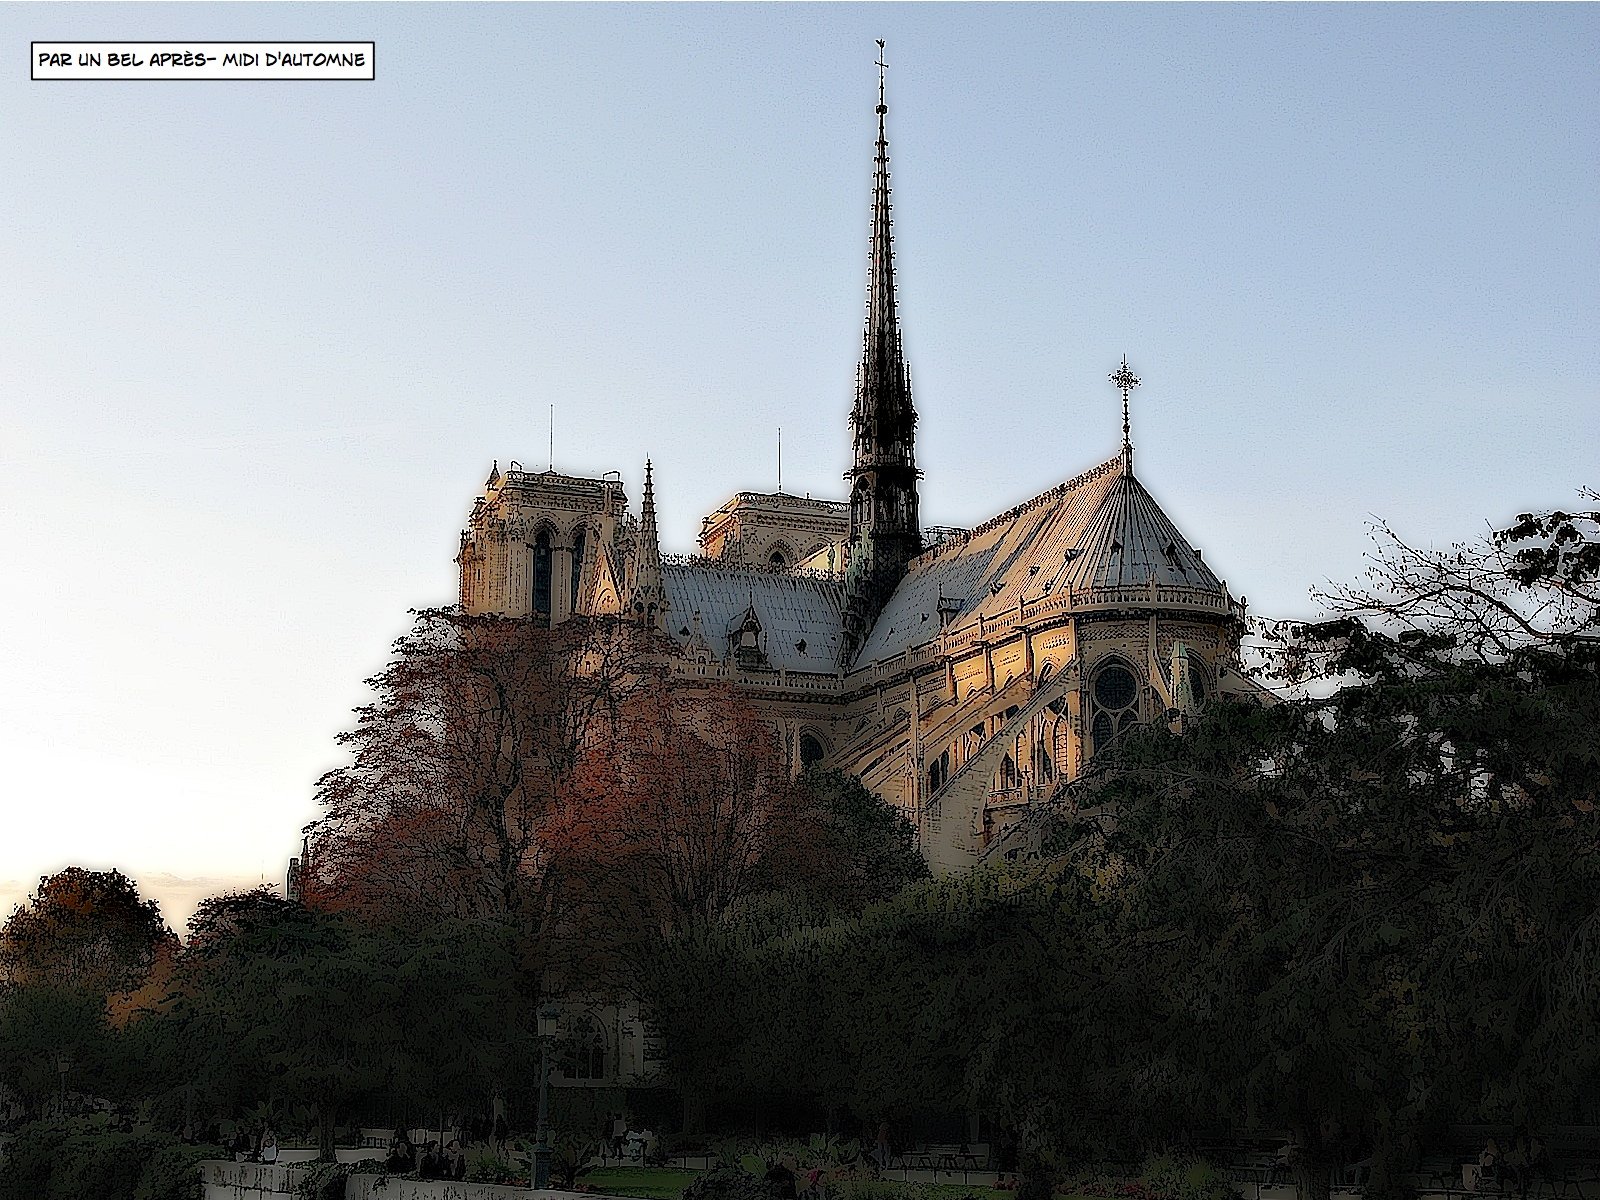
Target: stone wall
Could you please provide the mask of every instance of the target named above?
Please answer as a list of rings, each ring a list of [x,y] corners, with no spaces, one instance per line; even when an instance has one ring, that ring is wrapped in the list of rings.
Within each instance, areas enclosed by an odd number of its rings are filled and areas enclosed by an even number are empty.
[[[203,1200],[293,1200],[295,1182],[304,1172],[306,1168],[293,1165],[274,1165],[212,1161],[201,1163],[202,1190]]]
[[[347,1183],[346,1200],[509,1200],[513,1197],[526,1200],[531,1196],[546,1200],[579,1200],[580,1194],[555,1190],[531,1191],[525,1187],[482,1183],[423,1180],[389,1179],[383,1188],[375,1187],[381,1176],[354,1176]],[[582,1200],[595,1200],[591,1195]]]
[[[481,1183],[389,1178],[374,1174],[352,1176],[346,1183],[346,1200],[510,1200],[514,1197],[520,1200],[594,1200],[576,1193],[553,1190],[532,1192],[526,1187]],[[201,1164],[204,1200],[298,1200],[294,1190],[296,1182],[307,1169],[299,1165],[266,1165],[209,1161]]]

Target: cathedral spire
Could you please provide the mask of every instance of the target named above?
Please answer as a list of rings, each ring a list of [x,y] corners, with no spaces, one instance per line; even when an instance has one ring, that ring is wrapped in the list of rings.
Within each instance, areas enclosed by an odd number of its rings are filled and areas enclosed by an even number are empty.
[[[647,458],[644,480],[640,527],[633,562],[630,608],[636,619],[647,626],[662,627],[666,607],[653,487],[652,464]]]
[[[647,459],[644,478],[641,520],[640,546],[642,559],[652,560],[655,566],[659,571],[660,556],[653,486],[652,463]]]
[[[869,350],[875,341],[891,342],[896,358],[899,352],[899,335],[896,308],[886,124],[884,41],[878,40],[880,55],[877,63],[880,73],[879,102],[877,106],[878,130],[874,163],[873,205],[869,271],[866,334]]]
[[[863,643],[873,621],[905,572],[907,564],[921,549],[914,442],[916,415],[912,402],[909,372],[903,354],[896,299],[886,122],[884,42],[878,40],[880,83],[874,168],[866,316],[856,395],[851,418],[855,464],[845,475],[852,482],[843,653],[846,664]]]

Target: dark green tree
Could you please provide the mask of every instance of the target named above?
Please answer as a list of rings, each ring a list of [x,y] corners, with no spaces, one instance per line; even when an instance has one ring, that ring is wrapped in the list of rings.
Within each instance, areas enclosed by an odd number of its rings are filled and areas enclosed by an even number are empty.
[[[529,1058],[526,1018],[511,966],[515,949],[503,924],[490,922],[396,928],[365,926],[354,918],[246,897],[238,904],[202,912],[206,936],[197,937],[179,972],[180,996],[163,1015],[171,1044],[188,1048],[186,1067],[207,1085],[212,1102],[239,1109],[253,1103],[278,1101],[309,1106],[315,1113],[321,1158],[332,1159],[334,1126],[363,1101],[396,1093],[449,1103],[480,1094],[489,1077]]]
[[[1333,593],[1334,619],[1276,630],[1276,667],[1293,684],[1336,683],[1269,709],[1220,704],[1186,720],[1180,737],[1158,726],[1127,739],[1072,790],[1077,809],[1054,848],[1092,862],[1127,955],[1143,964],[1168,1018],[1156,1031],[1185,1073],[1205,1083],[1202,1110],[1292,1128],[1303,1197],[1325,1194],[1329,1163],[1363,1140],[1374,1152],[1379,1190],[1391,1185],[1402,1142],[1441,1097],[1474,1098],[1480,1114],[1500,1120],[1549,1120],[1573,1099],[1557,1085],[1592,1068],[1595,1038],[1580,1016],[1594,966],[1597,768],[1600,758],[1593,514],[1534,514],[1476,546],[1420,552],[1383,529],[1371,587]]]
[[[800,784],[814,799],[833,832],[839,852],[847,864],[845,886],[849,893],[836,898],[843,907],[856,907],[891,897],[909,883],[930,877],[928,867],[918,848],[916,829],[901,811],[872,792],[854,776],[835,770],[811,769],[801,777]]]
[[[51,1100],[69,1091],[99,1094],[106,1089],[114,1056],[113,1033],[107,1022],[105,995],[87,988],[47,982],[32,982],[0,986],[0,1076],[17,1095],[30,1118],[40,1116],[51,1104]]]

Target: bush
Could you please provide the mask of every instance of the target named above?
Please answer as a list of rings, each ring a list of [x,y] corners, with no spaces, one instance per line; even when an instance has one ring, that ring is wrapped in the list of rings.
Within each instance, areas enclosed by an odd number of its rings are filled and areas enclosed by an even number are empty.
[[[155,1151],[160,1140],[149,1136],[115,1133],[87,1133],[69,1137],[61,1146],[45,1195],[51,1200],[82,1200],[86,1197],[94,1197],[98,1200],[132,1200],[146,1161]]]
[[[227,1157],[226,1152],[215,1146],[189,1146],[166,1139],[162,1139],[147,1159],[138,1184],[133,1194],[133,1200],[199,1200],[203,1193],[198,1164],[203,1160]]]
[[[692,1182],[683,1191],[681,1200],[770,1200],[768,1190],[763,1183],[754,1176],[741,1169],[723,1166],[703,1174]]]
[[[296,1195],[303,1200],[343,1200],[346,1193],[346,1181],[352,1174],[372,1172],[373,1164],[369,1161],[358,1163],[336,1163],[319,1162],[312,1164],[307,1173],[296,1181]]]
[[[51,1175],[58,1159],[61,1145],[83,1126],[81,1122],[40,1121],[22,1125],[7,1149],[5,1170],[0,1172],[0,1200],[37,1200],[47,1194]]]
[[[500,1157],[490,1156],[482,1159],[468,1168],[467,1181],[502,1184],[526,1185],[528,1181],[528,1170]]]
[[[201,1193],[198,1164],[202,1159],[222,1156],[221,1148],[189,1146],[168,1135],[121,1133],[107,1130],[101,1122],[82,1119],[69,1121],[35,1122],[22,1127],[9,1148],[6,1169],[0,1173],[0,1200],[176,1200],[197,1200]]]
[[[1151,1191],[1164,1200],[1240,1200],[1240,1194],[1217,1171],[1210,1163],[1202,1159],[1183,1159],[1168,1155],[1147,1158],[1142,1171],[1141,1180]]]

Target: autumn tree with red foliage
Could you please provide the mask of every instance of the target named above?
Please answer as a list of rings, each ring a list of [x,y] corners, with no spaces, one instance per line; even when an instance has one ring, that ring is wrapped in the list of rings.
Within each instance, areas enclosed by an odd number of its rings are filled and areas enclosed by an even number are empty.
[[[560,913],[561,876],[551,850],[551,829],[568,826],[574,773],[591,746],[611,743],[626,700],[650,682],[648,643],[637,629],[616,621],[576,618],[550,630],[525,620],[436,609],[417,612],[414,629],[396,642],[392,662],[369,682],[377,698],[357,712],[357,726],[339,739],[352,750],[352,762],[321,777],[316,792],[325,814],[308,828],[307,903],[384,919],[494,919],[542,935]]]
[[[561,978],[529,983],[628,993],[658,948],[696,927],[716,925],[756,896],[784,894],[815,910],[854,908],[898,889],[911,832],[877,797],[821,779],[797,782],[774,728],[728,686],[674,685],[663,666],[674,648],[628,622],[577,617],[551,630],[520,619],[428,610],[396,645],[394,660],[371,684],[377,696],[342,740],[353,751],[350,764],[323,777],[318,789],[325,816],[311,826],[303,894],[309,904],[385,922],[492,921],[516,929],[527,967],[538,976],[559,965]]]
[[[823,897],[842,883],[844,859],[833,828],[812,793],[792,779],[787,755],[772,728],[729,690],[698,690],[692,695],[660,688],[637,694],[621,712],[615,745],[585,757],[575,780],[583,802],[572,807],[564,841],[572,880],[582,888],[574,909],[583,917],[576,925],[591,946],[609,950],[614,960],[626,960],[696,928],[720,923],[744,903],[761,894],[788,891],[810,899]]]

